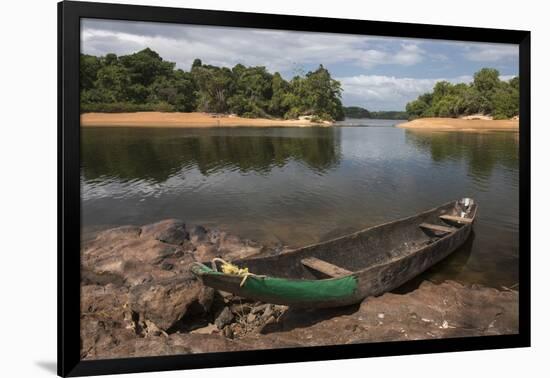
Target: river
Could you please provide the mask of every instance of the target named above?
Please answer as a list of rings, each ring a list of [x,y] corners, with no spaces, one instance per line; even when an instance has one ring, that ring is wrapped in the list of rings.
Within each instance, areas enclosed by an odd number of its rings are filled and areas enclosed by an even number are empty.
[[[216,128],[202,129],[82,128],[82,151],[81,167],[82,223],[84,232],[125,224],[144,224],[172,217],[182,219],[188,223],[215,227],[266,244],[281,244],[295,247],[328,239],[374,225],[414,214],[460,197],[473,197],[480,205],[472,238],[458,251],[422,276],[437,282],[448,279],[497,287],[518,283],[519,139],[516,132],[488,132],[484,133],[417,131],[392,127],[400,121],[376,120],[349,120],[328,128]]]

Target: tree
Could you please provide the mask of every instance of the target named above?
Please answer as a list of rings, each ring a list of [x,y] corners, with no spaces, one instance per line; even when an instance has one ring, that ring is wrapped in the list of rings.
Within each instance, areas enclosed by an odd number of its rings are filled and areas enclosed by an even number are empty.
[[[200,67],[202,66],[202,62],[201,59],[196,58],[196,60],[195,58],[192,64],[192,69],[195,68]]]
[[[131,84],[130,76],[127,69],[117,64],[113,65],[104,65],[97,73],[97,78],[96,87],[105,93],[104,100],[106,102],[126,101],[128,99],[126,95],[128,88]]]
[[[265,117],[268,111],[270,101],[273,95],[272,86],[272,75],[268,73],[265,67],[246,67],[241,64],[237,64],[232,70],[234,81],[234,92],[228,100],[229,108],[231,112],[244,115],[248,117]]]
[[[232,91],[232,75],[230,70],[226,68],[221,68],[210,66],[200,66],[193,69],[192,73],[198,89],[198,101],[197,105],[199,110],[210,112],[222,113],[228,110],[227,100],[230,96]]]
[[[235,65],[232,69],[205,64],[199,59],[194,60],[189,72],[176,68],[174,63],[163,60],[157,52],[147,48],[135,53],[118,57],[114,54],[108,54],[102,57],[81,54],[81,109],[100,111],[129,111],[148,110],[171,111],[203,111],[221,113],[232,112],[245,117],[275,117],[296,118],[303,115],[311,115],[323,120],[340,119],[344,117],[343,107],[340,99],[342,90],[339,82],[331,78],[330,73],[322,65],[316,70],[308,73],[304,76],[296,76],[289,82],[278,73],[271,74],[264,66],[248,67],[241,64]]]
[[[366,109],[361,107],[355,106],[352,106],[348,107],[343,107],[344,111],[345,117],[350,118],[371,118],[371,113]]]
[[[484,68],[474,74],[474,80],[473,84],[476,90],[483,95],[490,93],[498,87],[500,82],[499,75],[499,71],[495,69],[488,68]]]
[[[464,115],[479,113],[491,115],[496,118],[509,118],[519,113],[519,78],[515,77],[508,82],[500,80],[498,70],[489,68],[484,68],[474,74],[474,80],[472,84],[460,83],[455,85],[445,81],[438,82],[434,85],[433,92],[421,95],[415,100],[408,103],[406,109],[409,118],[436,116],[441,117],[458,117]]]
[[[88,90],[94,88],[94,83],[97,77],[98,72],[101,67],[101,63],[100,59],[94,56],[89,55],[81,54],[80,59],[80,86],[81,90]]]
[[[147,48],[134,54],[123,56],[119,58],[120,63],[128,70],[132,83],[147,86],[151,85],[155,79],[161,76],[169,77],[174,69],[175,63],[170,62],[166,62],[154,51],[148,48]]]
[[[431,93],[427,93],[418,97],[418,99],[411,102],[407,103],[406,107],[406,111],[410,118],[416,118],[420,117],[427,116],[428,110],[430,109],[432,101],[432,97],[433,97]]]
[[[268,112],[273,115],[277,117],[282,117],[289,111],[288,103],[285,102],[285,96],[289,93],[290,87],[289,83],[283,79],[281,75],[277,72],[272,76],[271,86],[272,96],[269,102],[268,107]]]

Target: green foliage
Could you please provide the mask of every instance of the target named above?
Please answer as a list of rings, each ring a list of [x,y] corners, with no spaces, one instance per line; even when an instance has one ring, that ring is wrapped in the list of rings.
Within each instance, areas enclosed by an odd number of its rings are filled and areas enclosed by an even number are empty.
[[[355,106],[352,106],[348,107],[344,107],[344,113],[346,118],[371,118],[371,116],[370,112],[366,109],[361,107]]]
[[[162,109],[162,111],[180,111],[184,112],[199,111],[219,113],[235,113],[244,117],[277,117],[291,119],[304,115],[312,115],[321,120],[337,120],[345,118],[341,99],[342,90],[339,82],[331,78],[330,73],[322,65],[316,70],[308,73],[304,76],[296,76],[289,83],[278,73],[271,74],[263,67],[246,67],[239,63],[231,69],[203,64],[200,59],[195,59],[189,72],[176,68],[174,63],[165,61],[153,50],[147,48],[136,53],[118,57],[114,54],[98,57],[81,54],[81,111],[102,111],[106,112],[127,111],[142,111],[150,109]]]
[[[372,111],[370,112],[371,116],[370,118],[377,119],[381,119],[400,120],[407,119],[407,113],[404,111]]]
[[[81,113],[96,112],[106,113],[135,112],[154,111],[161,112],[172,112],[176,110],[174,105],[164,102],[155,103],[139,104],[128,102],[112,102],[104,103],[99,102],[95,103],[81,103],[80,110]]]
[[[436,82],[432,92],[421,95],[415,100],[408,103],[406,109],[409,119],[421,117],[457,117],[465,115],[480,113],[493,116],[496,120],[510,118],[519,114],[519,78],[515,77],[508,82],[500,80],[498,69],[484,68],[474,74],[474,81],[470,84],[461,83],[454,85],[446,81]]]
[[[349,107],[344,107],[344,113],[346,118],[362,118],[379,119],[383,119],[400,120],[409,118],[407,112],[403,111],[369,111],[364,108],[356,106]]]
[[[97,73],[101,67],[101,63],[100,59],[94,56],[89,55],[81,54],[80,59],[80,87],[85,90],[93,88],[94,82],[97,78]]]

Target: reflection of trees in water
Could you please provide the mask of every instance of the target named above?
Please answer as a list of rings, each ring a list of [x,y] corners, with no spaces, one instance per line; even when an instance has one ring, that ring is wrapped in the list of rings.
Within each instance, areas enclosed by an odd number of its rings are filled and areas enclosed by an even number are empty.
[[[475,177],[488,178],[497,164],[510,169],[517,169],[519,157],[519,139],[517,133],[505,132],[472,133],[466,132],[433,132],[406,130],[406,141],[419,149],[430,152],[433,162],[443,162],[447,160],[463,160],[467,161],[470,173]]]
[[[196,130],[187,133],[183,130],[175,130],[83,129],[81,141],[82,151],[82,167],[85,180],[96,179],[103,176],[127,179],[151,179],[158,182],[164,181],[183,167],[196,166],[203,175],[213,174],[223,169],[237,169],[243,172],[252,171],[266,174],[274,167],[282,167],[291,159],[304,163],[314,170],[322,172],[340,163],[340,129],[331,129],[312,128],[287,130],[280,132],[245,132],[237,130],[226,130],[222,132],[214,130]]]

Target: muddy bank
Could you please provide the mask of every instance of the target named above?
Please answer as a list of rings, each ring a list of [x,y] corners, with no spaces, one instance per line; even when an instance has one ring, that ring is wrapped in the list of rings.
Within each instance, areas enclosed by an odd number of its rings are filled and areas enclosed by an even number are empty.
[[[81,358],[88,359],[212,352],[387,341],[503,334],[516,333],[518,320],[518,295],[516,291],[504,291],[478,286],[466,286],[450,281],[437,285],[425,281],[417,288],[404,294],[387,293],[379,297],[367,299],[360,304],[346,308],[310,311],[296,310],[286,307],[250,301],[204,287],[188,270],[192,261],[208,261],[217,256],[230,260],[261,254],[285,253],[282,246],[265,247],[218,230],[208,230],[200,226],[190,226],[179,220],[167,220],[142,227],[126,226],[104,231],[86,241],[82,247],[81,318]]]
[[[85,113],[81,115],[81,126],[86,127],[155,127],[183,128],[226,127],[295,127],[322,126],[329,126],[333,123],[327,121],[315,123],[310,121],[310,117],[300,117],[300,119],[293,120],[258,118],[245,118],[234,115],[216,115],[207,113],[193,112],[189,113],[175,112],[166,113],[160,112],[136,112],[134,113]]]

